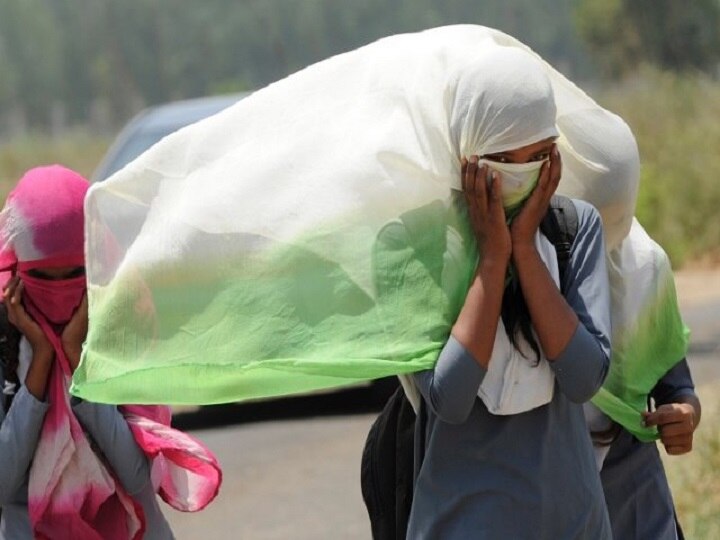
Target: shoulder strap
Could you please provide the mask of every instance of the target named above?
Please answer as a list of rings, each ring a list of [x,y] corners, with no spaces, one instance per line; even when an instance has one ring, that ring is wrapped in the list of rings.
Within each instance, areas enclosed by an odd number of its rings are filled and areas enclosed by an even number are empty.
[[[558,195],[554,195],[551,199],[548,211],[542,221],[540,227],[541,231],[555,247],[557,255],[561,289],[564,293],[567,269],[578,228],[578,216],[576,207],[570,198]]]

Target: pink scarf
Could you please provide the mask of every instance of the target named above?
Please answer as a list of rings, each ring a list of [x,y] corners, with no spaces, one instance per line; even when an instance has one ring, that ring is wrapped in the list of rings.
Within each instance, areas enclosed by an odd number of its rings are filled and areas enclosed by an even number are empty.
[[[56,357],[48,382],[47,395],[49,406],[29,475],[29,515],[35,536],[40,539],[97,540],[141,539],[145,529],[145,520],[141,506],[124,491],[112,472],[94,452],[70,406],[69,385],[72,373],[60,339],[63,329],[81,302],[86,289],[85,277],[56,281],[37,279],[26,273],[35,267],[83,266],[83,200],[89,184],[77,174],[60,166],[34,168],[24,176],[10,195],[0,216],[0,269],[17,268],[25,286],[24,303],[28,312],[42,328],[55,349]],[[197,511],[209,504],[217,494],[221,480],[221,470],[213,453],[194,438],[170,427],[170,408],[156,406],[122,406],[122,411],[137,443],[150,459],[153,485],[161,497],[174,508],[184,511]]]

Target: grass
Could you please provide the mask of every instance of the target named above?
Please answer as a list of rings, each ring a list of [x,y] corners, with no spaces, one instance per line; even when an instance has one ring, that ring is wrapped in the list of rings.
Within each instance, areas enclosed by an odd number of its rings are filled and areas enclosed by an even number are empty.
[[[79,129],[65,133],[59,137],[53,137],[42,134],[32,134],[0,143],[0,200],[4,200],[6,196],[24,172],[35,166],[59,163],[75,170],[87,178],[99,162],[110,142],[110,138],[105,136],[97,136],[85,130]]]
[[[665,248],[677,269],[686,262],[703,260],[717,264],[720,259],[720,151],[720,83],[703,76],[682,76],[645,69],[631,79],[600,91],[596,96],[601,103],[624,118],[635,132],[641,155],[641,184],[636,214],[651,236]]]
[[[703,408],[703,417],[695,435],[694,448],[690,454],[678,457],[668,456],[661,450],[680,521],[687,538],[697,540],[708,540],[720,538],[720,421],[720,382],[703,386],[697,389]]]

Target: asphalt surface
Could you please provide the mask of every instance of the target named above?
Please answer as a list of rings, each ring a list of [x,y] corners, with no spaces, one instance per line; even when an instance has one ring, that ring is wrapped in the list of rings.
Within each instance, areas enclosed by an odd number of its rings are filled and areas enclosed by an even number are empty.
[[[359,488],[359,464],[365,436],[383,401],[382,391],[374,392],[364,389],[353,389],[332,394],[242,405],[208,407],[177,417],[177,423],[204,441],[218,455],[224,471],[224,483],[218,498],[204,511],[194,514],[183,514],[170,510],[165,512],[179,540],[205,539],[210,540],[232,539],[269,540],[370,539],[370,529]],[[693,330],[688,358],[697,385],[706,385],[720,380],[720,299],[683,307],[684,320]]]

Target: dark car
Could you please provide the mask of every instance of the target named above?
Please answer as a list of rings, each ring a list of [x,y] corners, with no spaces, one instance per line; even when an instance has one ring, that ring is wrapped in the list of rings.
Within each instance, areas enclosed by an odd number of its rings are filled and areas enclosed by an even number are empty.
[[[148,108],[136,115],[121,131],[92,175],[92,181],[100,181],[107,178],[133,160],[165,136],[181,128],[213,115],[234,104],[250,93],[239,93],[228,95],[205,97],[166,103]]]

